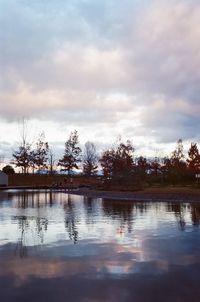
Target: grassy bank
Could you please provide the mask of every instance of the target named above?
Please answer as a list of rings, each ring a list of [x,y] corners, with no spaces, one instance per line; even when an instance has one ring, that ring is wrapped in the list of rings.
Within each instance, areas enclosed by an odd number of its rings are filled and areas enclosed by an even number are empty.
[[[103,192],[125,192],[123,193],[130,192],[142,192],[148,194],[163,194],[200,195],[200,185],[196,184],[184,185],[185,186],[177,185],[178,186],[167,185],[163,186],[159,185],[155,185],[149,186],[144,184],[136,185],[132,184],[116,185],[108,186],[105,184],[103,184],[101,179],[97,177],[74,176],[70,180],[70,177],[63,175],[43,175],[29,174],[25,175],[21,174],[14,174],[9,176],[9,186],[14,187],[25,187],[27,186],[31,187],[52,186],[56,184],[61,186],[64,185],[72,184],[75,186],[88,186],[92,189],[96,191]]]
[[[51,186],[56,184],[59,185],[70,184],[77,185],[91,185],[96,186],[99,182],[97,178],[90,178],[79,176],[75,176],[72,178],[69,177],[64,175],[48,175],[28,174],[25,175],[21,174],[12,174],[14,175],[9,175],[8,181],[8,185],[17,187],[20,186],[29,186],[33,187],[42,186]]]

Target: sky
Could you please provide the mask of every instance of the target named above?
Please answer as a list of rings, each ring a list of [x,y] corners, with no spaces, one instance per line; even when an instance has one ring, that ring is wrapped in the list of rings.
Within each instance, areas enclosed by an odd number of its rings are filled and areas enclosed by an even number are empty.
[[[142,152],[147,156],[173,151],[176,141],[181,137],[186,143],[199,141],[200,133],[200,31],[199,27],[200,13],[200,2],[195,0],[48,0],[0,0],[0,149],[0,153],[9,158],[20,140],[19,125],[23,117],[28,118],[30,125],[30,136],[34,137],[44,130],[47,139],[58,155],[63,152],[64,144],[72,130],[77,129],[81,144],[89,140],[95,142],[98,148],[102,150],[114,142],[118,136],[132,141],[138,153]]]

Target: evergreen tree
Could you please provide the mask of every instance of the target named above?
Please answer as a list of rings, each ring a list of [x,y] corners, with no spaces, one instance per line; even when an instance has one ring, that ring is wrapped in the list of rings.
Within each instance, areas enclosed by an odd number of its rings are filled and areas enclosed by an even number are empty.
[[[198,148],[196,143],[191,143],[190,149],[189,149],[188,153],[188,157],[187,162],[189,170],[194,174],[199,172],[200,170],[200,156]]]
[[[103,174],[105,178],[109,178],[112,177],[114,169],[115,155],[115,153],[114,149],[110,149],[105,151],[104,151],[99,161],[101,165],[103,172]]]
[[[107,177],[122,177],[126,176],[132,172],[133,164],[133,156],[134,148],[129,140],[125,143],[120,143],[115,150],[114,148],[105,151],[100,159],[100,163],[102,167],[104,176]]]
[[[24,144],[19,146],[18,149],[19,150],[14,151],[13,156],[14,160],[11,162],[17,167],[21,168],[23,174],[28,173],[28,171],[31,165],[31,157],[32,159],[31,152],[31,147],[29,143],[24,143]]]
[[[43,169],[47,168],[48,155],[49,151],[49,147],[48,142],[45,141],[45,136],[44,132],[42,132],[39,137],[37,142],[36,143],[36,149],[32,150],[31,153],[31,161],[33,170],[36,168],[40,170]]]
[[[81,158],[80,156],[81,152],[81,148],[79,147],[78,134],[76,130],[73,132],[71,132],[71,133],[68,140],[66,141],[65,146],[65,151],[62,159],[59,160],[58,165],[63,167],[64,169],[64,170],[68,171],[68,176],[74,168],[77,169],[78,169],[78,163],[81,162]]]

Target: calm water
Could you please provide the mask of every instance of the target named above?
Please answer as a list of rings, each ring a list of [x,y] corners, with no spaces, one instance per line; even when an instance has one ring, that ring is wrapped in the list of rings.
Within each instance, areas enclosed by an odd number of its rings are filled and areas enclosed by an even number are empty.
[[[82,302],[111,301],[115,302],[128,301],[151,301],[155,302],[172,301],[182,302],[187,301],[200,301],[200,234],[199,230],[200,218],[200,204],[151,203],[107,200],[86,198],[81,196],[69,195],[65,193],[25,192],[12,191],[8,193],[0,191],[0,301],[38,301],[59,301]]]

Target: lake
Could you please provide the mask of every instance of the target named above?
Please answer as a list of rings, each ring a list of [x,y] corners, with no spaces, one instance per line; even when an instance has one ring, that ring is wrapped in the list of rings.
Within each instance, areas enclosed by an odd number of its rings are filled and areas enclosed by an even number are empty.
[[[110,301],[117,302],[126,301],[135,302],[150,301],[157,302],[171,301],[181,302],[188,301],[192,302],[200,301],[200,234],[199,230],[200,220],[200,203],[147,202],[135,201],[98,199],[64,193],[28,191],[0,191],[0,302],[27,301],[83,302]]]

